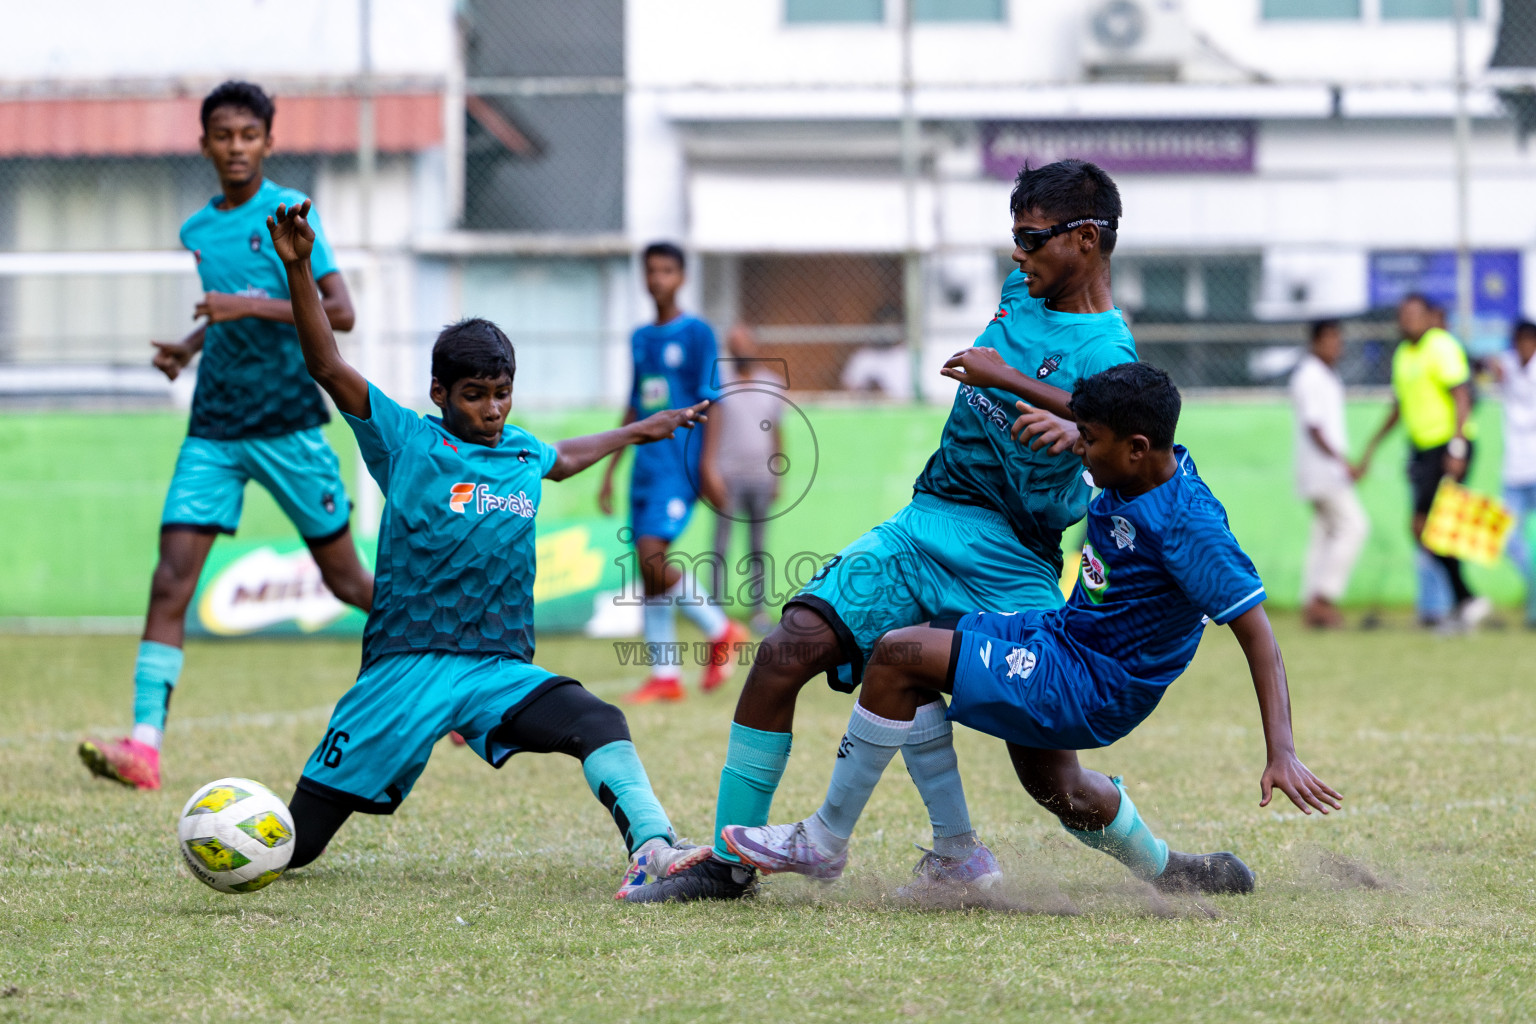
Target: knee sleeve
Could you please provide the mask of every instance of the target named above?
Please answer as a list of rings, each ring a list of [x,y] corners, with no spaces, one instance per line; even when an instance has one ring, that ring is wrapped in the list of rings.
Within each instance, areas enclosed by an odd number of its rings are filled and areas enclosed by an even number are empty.
[[[288,869],[303,867],[312,862],[322,854],[333,836],[352,812],[349,807],[306,790],[297,790],[289,803],[289,810],[294,822],[294,848]]]
[[[576,682],[572,681],[552,688],[518,711],[497,729],[495,739],[524,751],[537,753],[560,752],[584,761],[591,753],[612,742],[630,740],[630,735],[625,717],[620,709],[597,698]]]

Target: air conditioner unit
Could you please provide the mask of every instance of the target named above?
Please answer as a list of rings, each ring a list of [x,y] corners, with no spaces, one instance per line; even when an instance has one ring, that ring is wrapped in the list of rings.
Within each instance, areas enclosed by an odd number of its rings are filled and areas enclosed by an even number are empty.
[[[1097,80],[1171,81],[1177,80],[1193,48],[1193,37],[1178,0],[1104,0],[1089,6],[1082,32],[1082,65],[1086,77]]]

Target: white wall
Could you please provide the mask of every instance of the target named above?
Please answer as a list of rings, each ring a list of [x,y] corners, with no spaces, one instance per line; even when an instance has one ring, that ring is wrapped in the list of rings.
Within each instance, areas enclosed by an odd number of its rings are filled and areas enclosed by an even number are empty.
[[[0,32],[0,82],[46,79],[97,80],[120,78],[280,76],[308,78],[354,74],[359,62],[358,0],[132,0],[55,0],[49,3],[7,3],[4,32]],[[372,0],[372,44],[375,72],[386,75],[439,76],[447,73],[451,59],[454,0]]]

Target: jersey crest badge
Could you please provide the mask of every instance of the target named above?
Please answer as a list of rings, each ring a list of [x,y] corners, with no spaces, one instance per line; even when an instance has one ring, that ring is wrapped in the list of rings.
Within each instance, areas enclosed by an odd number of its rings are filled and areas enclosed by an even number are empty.
[[[1009,652],[1005,658],[1008,668],[1007,679],[1017,677],[1028,680],[1037,663],[1037,656],[1026,648],[1018,647]]]
[[[1102,601],[1108,586],[1108,568],[1090,543],[1085,543],[1083,547],[1080,574],[1082,586],[1090,601],[1096,604]]]
[[[669,368],[676,369],[682,365],[684,358],[683,348],[677,343],[673,342],[666,345],[663,351],[663,363]]]
[[[1059,369],[1063,358],[1063,353],[1058,353],[1047,356],[1043,359],[1036,372],[1037,379],[1043,380]]]
[[[1117,549],[1129,549],[1134,552],[1136,532],[1134,526],[1126,519],[1120,516],[1111,516],[1112,524],[1111,534],[1116,543]]]
[[[261,235],[259,231],[253,231],[249,238],[249,242],[250,250],[254,253],[260,253],[262,244]]]

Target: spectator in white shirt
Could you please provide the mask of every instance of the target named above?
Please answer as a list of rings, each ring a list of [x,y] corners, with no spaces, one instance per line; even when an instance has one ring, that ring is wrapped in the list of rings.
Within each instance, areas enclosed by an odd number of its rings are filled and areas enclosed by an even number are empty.
[[[1530,518],[1536,511],[1536,323],[1521,321],[1514,329],[1511,348],[1497,354],[1490,362],[1489,368],[1498,384],[1503,403],[1503,502],[1515,516],[1516,522],[1506,553],[1519,569],[1526,586],[1526,626],[1536,629],[1536,569],[1526,534]]]
[[[1311,538],[1303,575],[1303,621],[1313,628],[1337,628],[1344,624],[1338,605],[1369,529],[1369,521],[1354,491],[1361,470],[1348,461],[1344,386],[1335,368],[1344,348],[1341,326],[1336,320],[1322,320],[1312,324],[1309,349],[1290,378],[1290,389],[1296,411],[1296,458],[1298,491],[1314,508]]]

